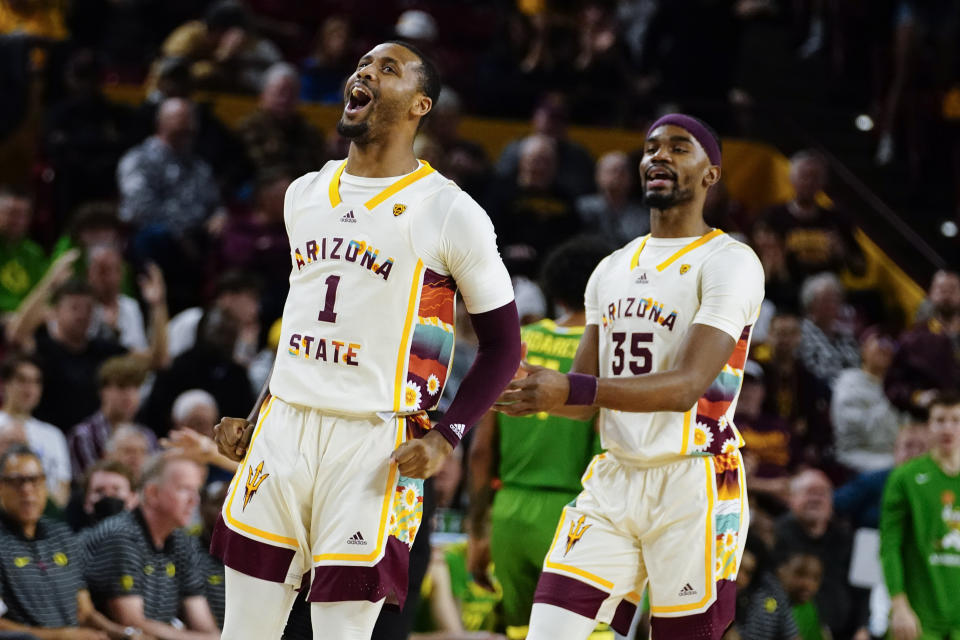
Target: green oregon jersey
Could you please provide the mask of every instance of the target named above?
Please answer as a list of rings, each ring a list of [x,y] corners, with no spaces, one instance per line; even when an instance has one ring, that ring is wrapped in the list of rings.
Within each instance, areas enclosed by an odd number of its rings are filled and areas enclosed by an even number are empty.
[[[591,421],[580,421],[551,415],[543,412],[531,416],[513,417],[498,414],[499,448],[499,478],[504,485],[556,489],[577,492],[581,489],[580,479],[592,456],[599,452],[599,439]],[[546,319],[522,328],[521,335],[527,346],[527,362],[566,373],[570,370],[584,327],[561,327],[551,320]]]
[[[960,588],[960,476],[947,476],[928,454],[908,462],[892,471],[885,486],[880,519],[881,559],[889,592],[893,595],[905,593],[925,632],[945,633],[960,630],[960,609],[957,605]]]

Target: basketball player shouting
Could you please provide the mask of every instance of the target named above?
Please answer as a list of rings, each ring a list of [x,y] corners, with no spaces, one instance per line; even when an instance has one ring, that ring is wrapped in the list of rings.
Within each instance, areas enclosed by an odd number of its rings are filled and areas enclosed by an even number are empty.
[[[226,564],[226,609],[223,636],[232,640],[280,638],[298,587],[308,588],[315,638],[368,639],[383,602],[402,604],[406,594],[408,553],[422,514],[422,479],[434,474],[468,428],[484,414],[516,370],[520,356],[519,323],[509,276],[498,254],[493,228],[486,214],[469,196],[412,153],[415,134],[437,97],[441,85],[435,66],[410,44],[387,41],[364,55],[345,86],[345,108],[337,130],[351,141],[348,158],[296,179],[286,193],[284,214],[291,250],[290,290],[283,314],[281,339],[266,401],[257,407],[257,422],[226,417],[218,426],[217,441],[224,454],[243,461],[233,481],[212,539],[212,549]],[[445,416],[431,430],[425,412],[438,404],[446,379],[454,344],[454,297],[459,288],[480,342],[477,358]]]

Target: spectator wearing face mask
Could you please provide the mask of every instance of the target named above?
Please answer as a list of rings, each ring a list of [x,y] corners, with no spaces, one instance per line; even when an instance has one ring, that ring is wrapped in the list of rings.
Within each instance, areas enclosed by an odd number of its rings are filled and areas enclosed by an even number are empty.
[[[204,587],[194,546],[182,528],[188,524],[199,502],[199,492],[205,472],[199,465],[184,459],[158,454],[146,464],[140,488],[140,505],[135,509],[109,518],[85,533],[82,539],[82,566],[94,603],[119,623],[143,629],[151,635],[172,640],[219,640],[220,636],[203,592]]]
[[[138,502],[137,494],[134,490],[135,482],[133,473],[125,464],[112,460],[101,460],[88,469],[84,477],[82,487],[76,489],[66,510],[66,518],[68,523],[75,532],[95,525],[105,519],[126,510],[130,510],[136,507]]]

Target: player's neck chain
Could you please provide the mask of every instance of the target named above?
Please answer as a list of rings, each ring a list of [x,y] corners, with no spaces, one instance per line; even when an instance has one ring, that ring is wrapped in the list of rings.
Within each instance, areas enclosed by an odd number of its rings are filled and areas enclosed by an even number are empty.
[[[709,242],[720,235],[724,233],[721,229],[714,229],[696,239],[679,249],[662,262],[656,266],[657,271],[661,272],[682,256],[691,251]],[[651,236],[648,233],[643,239],[640,245],[634,254],[631,260],[630,267],[631,271],[638,266],[639,258],[646,245],[647,241]]]
[[[413,172],[402,177],[385,188],[379,193],[363,204],[365,208],[370,211],[396,193],[417,181],[435,171],[425,160],[419,160],[422,166]],[[334,173],[329,188],[329,195],[331,206],[336,207],[342,202],[339,190],[340,180],[348,160],[344,160]]]

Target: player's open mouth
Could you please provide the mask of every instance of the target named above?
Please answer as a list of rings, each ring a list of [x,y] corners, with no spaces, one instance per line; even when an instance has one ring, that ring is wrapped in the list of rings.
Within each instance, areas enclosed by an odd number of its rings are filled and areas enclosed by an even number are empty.
[[[663,167],[655,166],[647,170],[645,176],[647,181],[646,188],[652,188],[669,187],[676,182],[676,175],[671,171]]]
[[[352,116],[358,115],[364,111],[373,101],[374,95],[363,84],[357,83],[351,87],[346,99],[345,113]]]

